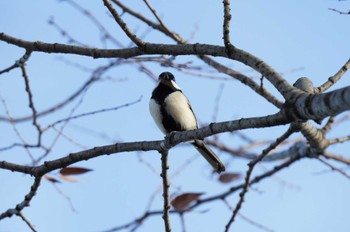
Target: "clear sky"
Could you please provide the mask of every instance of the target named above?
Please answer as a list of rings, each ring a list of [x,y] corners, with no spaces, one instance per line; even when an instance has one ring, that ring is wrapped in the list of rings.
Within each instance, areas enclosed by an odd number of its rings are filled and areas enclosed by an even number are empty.
[[[301,76],[307,76],[318,86],[338,71],[350,57],[349,15],[341,15],[328,9],[333,8],[346,11],[350,9],[350,1],[322,0],[298,1],[294,0],[280,1],[239,0],[232,3],[231,37],[234,45],[261,58],[278,71],[291,83]],[[76,164],[94,170],[78,177],[79,182],[75,183],[64,181],[56,188],[50,182],[43,180],[37,195],[23,212],[30,222],[40,231],[103,231],[131,221],[144,213],[153,194],[157,193],[150,209],[157,210],[162,208],[160,168],[160,158],[156,152],[115,154]],[[317,161],[304,159],[275,176],[251,188],[238,218],[233,227],[233,231],[265,231],[246,221],[243,216],[276,232],[314,231],[321,232],[349,232],[350,222],[348,217],[350,186],[348,179]],[[158,130],[148,112],[148,100],[156,82],[140,71],[137,65],[130,63],[113,68],[87,90],[83,98],[77,99],[55,114],[39,119],[39,123],[44,126],[66,117],[74,109],[76,114],[117,106],[143,98],[140,102],[129,107],[72,121],[64,129],[64,136],[55,143],[53,151],[45,160],[51,160],[73,152],[118,141],[133,141],[161,139],[163,135]],[[101,33],[94,23],[66,1],[48,0],[14,0],[0,2],[0,31],[24,40],[67,43],[67,39],[48,21],[53,20],[73,38],[86,45],[102,48],[117,48],[112,42],[101,43]],[[200,122],[204,124],[212,121],[218,91],[222,90],[216,121],[234,120],[243,117],[259,116],[277,112],[275,108],[238,82],[218,79],[207,79],[185,74],[172,69],[145,62],[145,66],[157,75],[164,70],[171,71],[177,76],[177,81],[190,100]],[[34,101],[39,112],[46,109],[68,97],[90,78],[91,74],[75,64],[92,70],[108,63],[107,59],[95,59],[71,55],[34,53],[27,64]],[[191,43],[202,43],[222,45],[222,24],[223,16],[222,1],[204,0],[200,1],[176,0],[150,1],[169,27]],[[239,183],[221,184],[205,162],[191,146],[180,145],[170,151],[171,194],[190,192],[204,192],[206,197],[221,192]],[[185,217],[187,231],[222,231],[232,213],[225,204],[217,201],[200,207]],[[23,80],[18,69],[0,76],[0,94],[14,118],[31,114]],[[30,177],[0,169],[0,213],[22,201],[33,181]],[[130,46],[130,42],[107,13],[102,1],[90,1],[76,0],[101,22],[103,26],[125,46]],[[144,40],[157,43],[174,43],[159,33],[151,30],[125,14],[124,18],[138,35],[145,35]],[[0,70],[10,66],[25,53],[22,49],[0,42]],[[285,127],[244,131],[245,135],[254,140],[274,140],[285,131]],[[25,164],[31,163],[28,154],[23,149],[18,148],[0,153],[0,160]],[[29,231],[24,222],[16,216],[0,221],[0,232]],[[0,121],[0,148],[19,141],[11,125]],[[234,158],[224,153],[218,153],[230,171],[245,173],[247,160]],[[36,131],[31,122],[17,124],[17,128],[28,143],[36,143]],[[163,220],[158,216],[145,221],[138,231],[163,231]],[[238,136],[226,134],[221,137],[224,142],[236,149],[246,145]],[[259,75],[237,62],[219,59],[224,63],[257,79]],[[330,137],[348,136],[349,121],[335,128]],[[130,7],[149,16],[143,1],[123,1]],[[330,151],[349,157],[350,147],[347,143],[333,147]],[[204,65],[194,57],[176,57],[176,62],[191,62],[195,65]],[[43,142],[48,145],[52,144],[57,133],[52,130],[45,134]],[[350,74],[348,73],[331,90],[350,85]],[[174,215],[171,220],[173,231],[181,231],[180,219]],[[260,173],[278,163],[263,163],[256,168],[256,173]],[[239,198],[237,192],[227,199],[230,205],[234,207]],[[0,116],[6,115],[4,104],[0,103]],[[32,154],[37,158],[43,152],[35,149]],[[192,161],[178,174],[178,170],[188,161]],[[58,172],[53,172],[50,176],[58,178]],[[347,167],[334,163],[346,171]],[[265,80],[265,86],[274,92]],[[219,78],[225,75],[215,74]]]

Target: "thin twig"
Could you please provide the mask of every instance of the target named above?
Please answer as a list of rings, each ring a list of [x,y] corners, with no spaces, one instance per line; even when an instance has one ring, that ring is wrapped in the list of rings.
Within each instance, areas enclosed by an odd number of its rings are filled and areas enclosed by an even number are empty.
[[[23,214],[22,212],[19,212],[17,215],[25,222],[30,229],[31,231],[36,232],[37,230],[35,228]]]
[[[163,150],[161,151],[162,171],[161,175],[163,182],[163,196],[164,200],[163,213],[163,218],[166,232],[170,232],[171,231],[169,213],[170,207],[170,203],[169,188],[170,186],[168,178],[168,168],[169,170],[168,161],[168,150]]]
[[[221,83],[217,92],[214,103],[215,104],[214,106],[212,118],[211,122],[216,122],[218,117],[220,101],[223,93],[223,90],[225,86],[223,83]]]
[[[29,59],[31,52],[32,51],[26,50],[25,54],[11,66],[0,71],[0,75],[7,72],[11,71],[13,69],[23,66],[28,59]]]
[[[147,0],[143,0],[152,13],[155,17],[159,23],[160,25],[164,30],[167,35],[171,35],[172,38],[177,41],[184,43],[185,41],[176,33],[171,31],[165,24],[161,19],[154,8],[153,8]]]
[[[111,4],[109,0],[103,0],[103,1],[105,5],[112,15],[113,17],[120,27],[131,40],[132,41],[138,46],[142,48],[145,44],[146,43],[139,38],[131,31],[127,25],[122,19],[118,13],[115,9]]]
[[[5,100],[0,93],[0,99],[5,109],[6,114],[11,125],[15,133],[19,139],[22,143],[23,144],[15,143],[12,145],[0,149],[0,151],[2,151],[10,149],[14,147],[19,146],[24,147],[25,150],[29,156],[32,161],[34,161],[34,158],[31,152],[28,148],[31,147],[39,147],[36,145],[29,145],[24,139],[19,130],[13,122],[12,119],[12,117],[8,108]]]
[[[72,36],[60,26],[55,22],[54,17],[52,17],[48,20],[48,24],[52,26],[54,29],[58,30],[60,34],[68,39],[67,43],[70,44],[74,44],[79,46],[88,47],[93,47],[79,41]]]
[[[37,145],[40,146],[41,146],[42,129],[41,130],[40,126],[37,121],[37,111],[34,105],[33,96],[29,83],[29,78],[26,71],[24,64],[23,63],[20,67],[22,71],[22,75],[25,81],[25,89],[28,95],[29,102],[29,106],[32,112],[32,124],[34,125],[38,132],[38,140]]]
[[[281,102],[271,94],[264,88],[262,88],[248,77],[237,71],[227,67],[223,65],[211,58],[207,56],[197,56],[202,60],[209,65],[215,69],[220,72],[228,75],[246,85],[258,94],[264,97],[268,101],[276,106],[276,107],[281,108],[284,104]],[[111,0],[115,3],[120,7],[126,12],[145,23],[155,29],[174,39],[178,44],[186,44],[186,41],[177,34],[173,32],[168,29],[164,29],[162,26],[155,23],[146,18],[141,14],[137,13],[131,9],[127,7],[117,0]],[[160,19],[160,18],[156,16],[160,24],[164,24]]]
[[[342,11],[332,8],[327,8],[330,10],[338,13],[344,15],[350,15],[350,10],[348,11]]]
[[[40,177],[36,177],[33,184],[32,185],[28,194],[26,195],[25,196],[23,201],[15,206],[14,208],[8,210],[1,214],[0,215],[0,220],[1,220],[7,217],[12,217],[10,216],[16,215],[22,211],[25,207],[28,207],[30,202],[35,195],[39,187],[41,179],[41,175]]]
[[[59,138],[63,135],[63,131],[66,126],[68,125],[69,121],[70,120],[66,120],[62,126],[58,130],[54,127],[53,127],[57,132],[56,136],[55,137],[52,141],[51,144],[45,153],[36,159],[34,163],[33,161],[33,165],[36,165],[41,162],[44,158],[48,156],[50,152],[53,148],[57,142]],[[73,115],[74,113],[82,103],[84,98],[87,91],[87,89],[85,89],[82,94],[80,98],[73,108],[71,110],[69,114],[69,117]],[[49,128],[48,126],[45,130]]]
[[[329,144],[333,144],[342,143],[350,140],[350,135],[342,137],[341,138],[331,139],[327,142],[329,142]]]
[[[140,102],[142,100],[142,96],[140,96],[139,99],[135,100],[136,101],[131,102],[121,105],[114,107],[102,109],[85,113],[84,113],[77,115],[68,117],[57,121],[49,125],[45,130],[63,122],[64,122],[76,119],[83,117],[107,112],[111,111],[115,111],[135,104]]]
[[[347,165],[350,165],[350,159],[348,159],[339,155],[337,155],[329,153],[325,153],[323,154],[322,154],[325,158],[332,159],[339,162],[343,163]]]
[[[269,232],[274,232],[273,230],[247,217],[240,213],[238,213],[238,216],[242,218],[243,220],[256,227],[262,230]],[[233,208],[226,199],[223,199],[223,201],[228,208],[228,209],[232,211],[234,210]]]
[[[196,208],[208,202],[216,201],[218,200],[222,201],[226,197],[234,193],[238,190],[243,188],[245,184],[241,184],[235,187],[231,187],[228,191],[221,194],[206,198],[207,199],[198,199],[197,202],[190,207],[185,210],[180,212],[176,210],[172,210],[168,213],[172,214],[176,214],[183,213],[192,212],[194,208]],[[274,168],[256,177],[250,182],[250,186],[254,185],[267,178],[288,167],[295,162],[299,160],[303,157],[306,157],[302,154],[291,157],[290,159],[283,163],[274,167]],[[149,217],[163,214],[163,210],[157,210],[153,211],[148,211],[132,221],[120,226],[115,227],[104,232],[108,232],[117,231],[124,229],[134,226],[134,228],[138,228],[144,220],[145,220]]]
[[[326,134],[331,129],[334,122],[335,117],[334,116],[330,116],[327,122],[321,130],[323,134]]]
[[[336,171],[344,176],[349,179],[350,179],[350,177],[347,173],[331,164],[327,162],[319,157],[316,157],[318,160],[324,164],[329,167],[333,170]]]
[[[317,93],[322,93],[332,86],[339,80],[341,79],[341,78],[346,72],[350,67],[350,58],[340,69],[336,74],[328,78],[328,80],[323,84],[315,89]]]
[[[223,37],[224,43],[228,56],[232,56],[231,55],[233,52],[233,46],[230,41],[230,22],[232,17],[230,11],[230,0],[223,0],[224,12],[223,31]]]
[[[200,59],[218,71],[218,72],[226,74],[239,81],[250,88],[255,92],[266,99],[266,100],[274,105],[279,108],[282,108],[283,104],[283,103],[274,96],[263,87],[262,86],[257,84],[257,83],[247,76],[241,73],[222,64],[207,56],[200,56]]]
[[[106,40],[104,39],[108,39],[117,46],[120,47],[124,47],[122,43],[115,38],[115,37],[111,35],[108,31],[98,19],[89,11],[83,7],[75,1],[69,0],[65,0],[65,2],[67,2],[84,15],[94,24],[95,24],[98,29],[99,29],[101,34],[102,34],[101,39]]]
[[[262,154],[258,156],[255,160],[251,161],[248,165],[249,167],[246,173],[244,186],[243,186],[242,190],[239,194],[240,198],[237,204],[229,221],[226,226],[225,231],[227,232],[234,221],[238,213],[241,208],[244,201],[245,195],[248,191],[248,189],[251,183],[251,176],[254,168],[257,163],[264,159],[264,158],[270,151],[274,149],[281,143],[289,137],[294,131],[293,129],[289,128],[281,137],[277,138],[275,142],[271,144],[270,145],[270,146],[263,150]]]

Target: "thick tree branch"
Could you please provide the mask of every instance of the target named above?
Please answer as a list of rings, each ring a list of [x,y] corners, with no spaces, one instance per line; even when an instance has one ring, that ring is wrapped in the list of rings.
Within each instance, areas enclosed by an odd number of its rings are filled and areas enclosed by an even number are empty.
[[[5,162],[0,162],[0,168],[21,172],[37,176],[41,176],[53,170],[70,165],[76,162],[93,158],[102,155],[128,151],[147,150],[157,150],[159,151],[165,147],[167,149],[179,143],[195,139],[208,137],[215,134],[251,128],[260,128],[287,124],[295,120],[300,119],[300,115],[295,114],[297,109],[292,109],[292,111],[285,109],[276,114],[262,117],[242,118],[238,120],[216,123],[212,123],[208,126],[197,130],[173,133],[165,141],[138,142],[124,143],[106,146],[98,147],[84,151],[73,153],[60,159],[46,162],[42,165],[28,170],[23,167],[9,165]],[[314,96],[312,95],[303,94],[304,99],[309,101],[305,103],[298,99],[299,104],[298,107],[305,113],[304,115],[314,119],[321,119],[328,116],[327,111],[328,108],[331,114],[337,114],[349,109],[350,107],[350,87],[348,87],[343,89],[324,94]],[[328,101],[338,103],[330,106]],[[315,108],[320,110],[316,111],[311,111]],[[318,108],[324,106],[326,109]],[[327,98],[332,98],[331,101]]]
[[[89,48],[77,46],[54,43],[55,44],[46,43],[38,41],[34,42],[30,42],[9,36],[4,33],[0,33],[0,40],[26,49],[31,51],[35,51],[51,53],[60,53],[81,55],[88,56],[95,58],[128,58],[148,54],[186,55],[205,55],[227,57],[226,51],[225,47],[205,44],[182,44],[174,45],[147,43],[142,46],[142,48],[138,47],[123,49],[107,49]],[[285,79],[281,77],[279,73],[260,59],[249,53],[240,49],[232,48],[233,50],[230,58],[245,64],[257,71],[267,78],[286,99],[294,100],[290,98],[295,92]]]
[[[347,87],[330,92],[316,95],[303,93],[298,95],[295,100],[294,106],[295,108],[295,112],[298,116],[294,115],[300,119],[312,119],[317,121],[329,116],[333,116],[350,109],[350,87]]]

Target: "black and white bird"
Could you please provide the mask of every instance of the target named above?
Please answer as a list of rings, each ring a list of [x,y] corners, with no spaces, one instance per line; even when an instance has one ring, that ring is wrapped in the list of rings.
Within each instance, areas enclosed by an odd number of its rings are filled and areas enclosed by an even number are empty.
[[[198,128],[197,121],[191,106],[188,100],[178,85],[176,84],[174,75],[169,72],[164,72],[159,75],[159,81],[152,93],[149,106],[150,112],[155,122],[161,131],[165,134],[175,131],[180,131],[193,130]],[[214,152],[205,144],[203,140],[195,140],[190,142],[218,173],[226,170],[223,164]]]

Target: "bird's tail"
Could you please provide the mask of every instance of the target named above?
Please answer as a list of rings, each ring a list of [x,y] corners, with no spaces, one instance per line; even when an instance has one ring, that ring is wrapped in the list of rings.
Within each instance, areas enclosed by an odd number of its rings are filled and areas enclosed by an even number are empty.
[[[226,170],[224,165],[214,152],[201,140],[194,140],[192,143],[194,146],[200,153],[209,163],[215,170],[218,174],[219,173]]]

